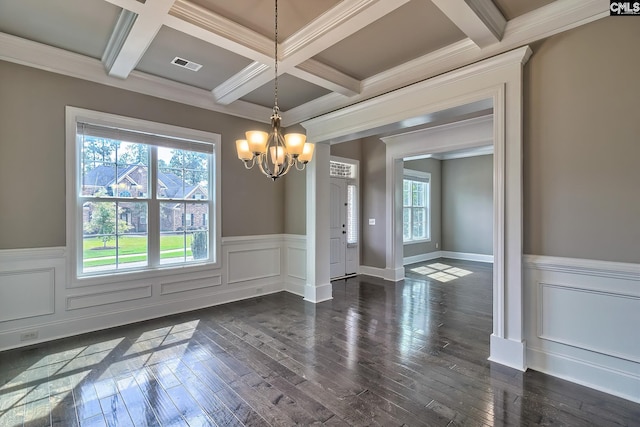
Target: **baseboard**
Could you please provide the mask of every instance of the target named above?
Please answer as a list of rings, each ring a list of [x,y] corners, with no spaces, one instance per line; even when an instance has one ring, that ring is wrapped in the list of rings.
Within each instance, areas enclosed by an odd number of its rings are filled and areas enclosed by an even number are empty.
[[[417,263],[424,262],[436,259],[441,257],[441,251],[436,251],[403,258],[403,265],[407,265]]]
[[[441,251],[440,253],[442,258],[447,258],[459,260],[474,261],[479,262],[490,263],[494,263],[494,256],[492,255],[468,253],[449,251]]]
[[[387,268],[381,268],[366,266],[360,266],[359,270],[360,274],[376,277],[389,281],[397,282],[404,279],[404,268],[393,269]]]
[[[332,298],[332,287],[331,283],[320,285],[316,285],[306,284],[304,288],[304,300],[314,303],[319,303],[333,299]]]
[[[490,355],[489,360],[493,362],[508,366],[521,371],[525,371],[527,368],[525,348],[525,343],[521,341],[516,341],[502,338],[492,334],[490,337]]]
[[[17,343],[0,346],[1,351],[28,345],[32,345],[115,327],[141,322],[170,315],[194,311],[259,296],[266,295],[282,291],[282,286],[279,282],[268,285],[263,284],[236,289],[231,289],[205,296],[201,295],[163,303],[157,303],[97,314],[76,317],[43,323],[32,323],[26,327],[3,331],[0,335],[0,343]],[[27,342],[19,342],[20,334],[31,331],[37,331],[38,339]]]
[[[638,373],[621,371],[581,360],[533,348],[527,348],[527,360],[530,368],[543,373],[563,379],[613,395],[635,402],[640,404],[640,377]]]

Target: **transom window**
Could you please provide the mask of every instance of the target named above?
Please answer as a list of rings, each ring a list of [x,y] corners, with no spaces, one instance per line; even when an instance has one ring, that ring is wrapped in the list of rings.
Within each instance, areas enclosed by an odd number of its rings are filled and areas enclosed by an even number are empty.
[[[424,172],[405,170],[405,175],[403,181],[403,242],[411,242],[426,241],[430,240],[430,174]]]
[[[162,267],[208,264],[216,263],[217,230],[216,217],[216,160],[215,152],[218,135],[68,107],[68,126],[75,135],[68,149],[68,161],[75,166],[71,172],[70,182],[73,208],[68,224],[75,247],[75,270],[78,277],[156,269]]]

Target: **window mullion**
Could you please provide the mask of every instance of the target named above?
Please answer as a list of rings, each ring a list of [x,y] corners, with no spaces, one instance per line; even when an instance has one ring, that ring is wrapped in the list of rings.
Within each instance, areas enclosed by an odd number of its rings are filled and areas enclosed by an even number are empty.
[[[147,217],[148,227],[148,254],[150,267],[156,267],[160,265],[160,212],[159,203],[157,197],[157,184],[158,162],[158,149],[154,146],[150,146],[150,153],[151,157],[149,169],[150,173],[149,192],[148,219]]]

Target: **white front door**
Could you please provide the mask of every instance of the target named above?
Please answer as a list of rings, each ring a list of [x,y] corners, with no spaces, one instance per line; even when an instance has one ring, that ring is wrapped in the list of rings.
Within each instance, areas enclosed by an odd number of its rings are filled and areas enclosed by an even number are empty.
[[[337,178],[330,178],[330,274],[331,278],[341,277],[346,275],[346,267],[345,263],[347,242],[346,241],[347,203],[346,180]]]

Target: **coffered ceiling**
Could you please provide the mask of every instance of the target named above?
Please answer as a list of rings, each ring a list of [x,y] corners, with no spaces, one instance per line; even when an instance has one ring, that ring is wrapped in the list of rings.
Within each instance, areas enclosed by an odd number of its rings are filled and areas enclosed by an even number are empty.
[[[0,0],[0,59],[23,64],[260,121],[268,121],[273,104],[274,54],[274,2],[269,0]],[[608,1],[597,0],[279,0],[279,101],[285,125],[294,124],[495,55],[608,15]],[[201,65],[197,72],[171,63],[176,57]]]

